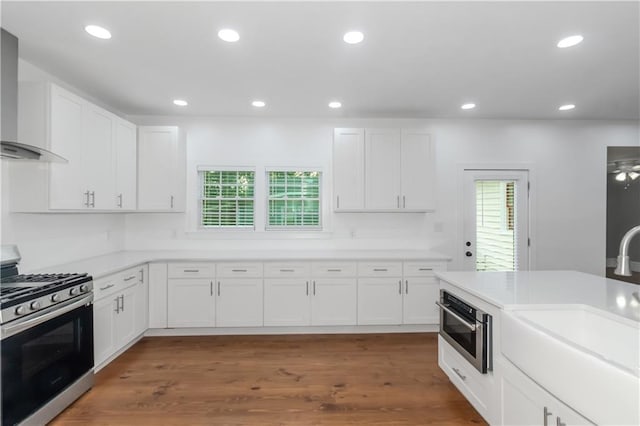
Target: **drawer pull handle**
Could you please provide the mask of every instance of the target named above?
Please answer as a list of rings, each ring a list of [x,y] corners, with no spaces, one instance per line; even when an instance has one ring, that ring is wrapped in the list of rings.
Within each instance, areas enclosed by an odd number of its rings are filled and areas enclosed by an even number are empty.
[[[184,269],[183,271],[186,273],[195,273],[199,272],[199,269]]]
[[[232,272],[247,272],[247,269],[232,269]]]
[[[461,325],[465,326],[467,328],[472,331],[476,331],[476,330],[479,326],[480,325],[473,324],[467,321],[463,318],[453,311],[452,311],[448,305],[445,305],[437,301],[434,303],[440,307],[440,309],[441,309],[452,316],[461,323]]]
[[[327,272],[340,272],[343,270],[339,269],[327,269]]]
[[[374,268],[373,271],[376,272],[387,272],[387,268]]]
[[[434,269],[432,268],[419,268],[419,271],[431,271]]]
[[[543,424],[544,426],[548,426],[548,420],[547,418],[553,414],[549,409],[545,406],[543,410],[544,418]]]
[[[100,287],[100,290],[104,290],[114,287],[115,284],[110,284],[103,287]]]
[[[458,368],[452,368],[453,371],[464,381],[466,380],[466,376],[461,373]]]
[[[295,272],[294,269],[280,269],[280,272]]]
[[[124,281],[127,282],[131,280],[136,278],[136,276],[134,275],[132,276],[130,276],[126,278],[124,278]]]

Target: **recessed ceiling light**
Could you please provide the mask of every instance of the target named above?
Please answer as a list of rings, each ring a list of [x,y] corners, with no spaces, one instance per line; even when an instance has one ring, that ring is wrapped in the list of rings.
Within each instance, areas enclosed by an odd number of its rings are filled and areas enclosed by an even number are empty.
[[[328,104],[329,107],[334,109],[341,108],[342,105],[341,102],[335,101],[333,101]]]
[[[252,106],[256,107],[261,108],[266,106],[266,103],[263,101],[257,100],[255,100],[252,102]]]
[[[461,106],[461,109],[466,110],[473,109],[477,106],[476,105],[475,103],[466,103]]]
[[[571,110],[575,108],[575,105],[573,104],[566,104],[564,105],[563,105],[558,108],[560,111],[564,111]]]
[[[180,106],[183,107],[188,105],[188,102],[184,100],[178,99],[173,100],[173,102],[176,106]]]
[[[560,48],[565,48],[574,46],[582,42],[584,38],[580,35],[574,35],[562,39],[557,43],[557,47]]]
[[[224,41],[229,42],[237,42],[240,38],[238,32],[232,29],[223,29],[218,32],[218,37]]]
[[[343,40],[347,43],[350,44],[357,44],[363,41],[364,37],[363,33],[359,31],[351,31],[344,34]]]
[[[110,39],[112,36],[109,30],[106,29],[102,27],[95,25],[89,25],[85,26],[85,31],[91,35],[97,38],[104,39]]]

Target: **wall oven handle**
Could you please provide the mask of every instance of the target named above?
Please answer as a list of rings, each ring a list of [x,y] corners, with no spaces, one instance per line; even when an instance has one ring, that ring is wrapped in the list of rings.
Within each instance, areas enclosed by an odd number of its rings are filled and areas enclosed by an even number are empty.
[[[435,303],[443,310],[450,314],[451,315],[459,321],[466,327],[470,329],[471,331],[475,331],[477,327],[476,324],[473,324],[469,322],[457,314],[447,306],[437,301]]]
[[[52,309],[43,311],[44,313],[35,318],[30,319],[14,324],[7,325],[2,327],[2,339],[9,337],[28,329],[36,326],[56,317],[60,316],[86,304],[92,303],[93,299],[93,293],[76,301],[74,301],[65,306],[61,306],[60,304],[53,306]]]

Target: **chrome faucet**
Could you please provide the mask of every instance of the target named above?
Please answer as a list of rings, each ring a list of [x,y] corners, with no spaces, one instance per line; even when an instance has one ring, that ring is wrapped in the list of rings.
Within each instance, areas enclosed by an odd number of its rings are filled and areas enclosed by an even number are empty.
[[[640,234],[640,225],[631,228],[628,232],[626,232],[621,241],[619,250],[619,254],[617,258],[617,266],[615,270],[614,269],[614,274],[624,276],[631,276],[630,264],[629,255],[629,246],[631,241],[635,235]]]

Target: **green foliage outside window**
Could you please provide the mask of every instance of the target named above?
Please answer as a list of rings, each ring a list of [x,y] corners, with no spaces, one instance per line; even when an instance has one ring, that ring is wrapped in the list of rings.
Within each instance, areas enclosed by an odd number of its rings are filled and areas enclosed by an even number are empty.
[[[321,213],[320,190],[321,173],[317,171],[270,171],[268,175],[268,221],[267,226],[273,228],[285,227],[314,228],[321,228]]]
[[[202,186],[201,191],[201,225],[205,227],[254,227],[254,171],[201,171],[201,177]]]

